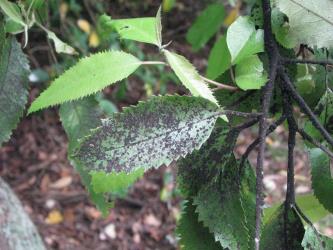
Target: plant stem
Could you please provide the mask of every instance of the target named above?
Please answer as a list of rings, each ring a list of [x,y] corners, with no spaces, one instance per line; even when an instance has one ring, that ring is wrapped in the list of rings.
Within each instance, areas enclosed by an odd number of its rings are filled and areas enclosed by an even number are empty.
[[[214,85],[218,87],[218,89],[224,89],[234,91],[239,91],[240,89],[236,87],[230,85],[219,83],[213,80],[206,78],[202,76],[200,77],[205,81]]]
[[[241,172],[244,165],[245,161],[248,157],[249,155],[259,143],[259,138],[257,138],[249,145],[245,152],[242,156],[240,162],[240,172]],[[284,115],[283,114],[280,118],[270,125],[266,133],[266,137],[270,134],[275,131],[275,129],[279,126],[286,120],[286,116]]]
[[[302,137],[305,141],[306,140],[315,146],[319,148],[324,152],[330,157],[333,158],[333,152],[331,151],[326,147],[318,142],[307,133],[303,130],[305,129],[298,128],[297,131]]]
[[[160,61],[144,61],[140,63],[143,65],[169,65],[167,63]]]
[[[280,75],[282,78],[287,91],[298,104],[301,109],[309,118],[314,127],[318,130],[327,142],[332,146],[333,146],[333,139],[326,129],[324,127],[320,122],[316,116],[312,111],[304,100],[296,90],[291,81],[289,77],[285,72],[284,68],[280,68],[279,71]]]
[[[277,68],[279,63],[279,55],[272,31],[271,24],[271,11],[270,0],[262,0],[262,5],[264,21],[264,36],[265,50],[268,55],[269,65],[269,81],[263,89],[262,110],[263,115],[261,117],[259,123],[259,150],[257,159],[256,176],[256,211],[255,234],[255,249],[260,250],[261,224],[262,226],[262,214],[264,202],[263,191],[263,166],[265,154],[266,146],[265,140],[268,128],[268,122],[267,122],[270,104],[277,72]]]
[[[307,64],[320,65],[325,67],[328,66],[333,66],[333,61],[327,60],[317,60],[303,59],[299,59],[283,58],[282,61],[283,63],[288,64]]]
[[[262,116],[262,114],[260,113],[248,113],[242,112],[231,110],[222,110],[221,113],[221,115],[225,115],[238,116],[248,118],[256,118]]]

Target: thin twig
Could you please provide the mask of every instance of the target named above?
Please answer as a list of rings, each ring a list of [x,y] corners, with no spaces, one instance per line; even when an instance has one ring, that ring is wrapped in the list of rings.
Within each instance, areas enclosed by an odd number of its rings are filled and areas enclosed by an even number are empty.
[[[217,86],[218,89],[224,89],[234,91],[239,91],[240,89],[236,87],[230,85],[219,83],[213,80],[206,78],[202,76],[200,77],[205,81],[214,85]]]
[[[321,238],[317,230],[310,220],[303,212],[297,204],[296,202],[294,207],[295,209],[295,210],[300,217],[312,228],[315,233],[316,237],[319,242],[322,242]],[[319,250],[324,250],[322,246],[322,244],[320,244],[322,248]]]
[[[333,158],[333,152],[322,144],[321,144],[312,137],[307,133],[303,130],[305,129],[298,128],[297,131],[302,137],[305,141],[306,140],[315,146],[319,148],[324,152],[330,157]]]
[[[268,55],[269,67],[269,81],[263,89],[262,110],[263,115],[261,117],[259,123],[259,150],[257,159],[256,176],[256,211],[255,234],[255,249],[258,250],[260,249],[260,243],[262,220],[264,200],[263,189],[263,164],[265,155],[266,145],[265,140],[268,128],[268,122],[267,122],[270,104],[275,82],[279,62],[279,58],[280,58],[272,31],[271,22],[271,11],[270,0],[262,0],[262,5],[264,21],[264,35],[265,51]]]
[[[250,120],[245,122],[245,123],[239,125],[233,128],[233,129],[237,131],[241,131],[245,129],[249,128],[253,126],[259,122],[259,117],[257,117],[255,118]]]
[[[314,127],[318,130],[327,142],[332,146],[333,146],[333,139],[326,129],[324,127],[320,122],[317,117],[309,107],[305,101],[296,90],[291,81],[289,77],[285,72],[283,68],[281,69],[280,67],[279,71],[280,75],[282,78],[287,90],[289,93],[298,104],[301,109],[309,118]]]
[[[260,141],[259,142],[259,138],[257,138],[249,145],[245,152],[242,156],[240,162],[240,169],[242,172],[242,167],[243,167],[246,160],[249,156],[250,154],[258,145]],[[283,114],[280,118],[270,125],[266,133],[266,137],[276,130],[276,128],[282,124],[286,119],[286,116],[284,115]]]
[[[327,60],[320,60],[302,59],[296,59],[286,58],[282,58],[282,62],[286,64],[307,64],[320,65],[324,67],[329,66],[333,66],[333,61]]]
[[[298,127],[293,115],[293,109],[291,99],[288,95],[284,89],[282,89],[283,99],[283,110],[287,117],[289,134],[288,135],[288,163],[287,180],[286,203],[286,209],[288,209],[295,204],[295,193],[294,172],[294,151],[296,143],[296,135],[297,127]]]
[[[254,118],[262,116],[262,113],[248,113],[242,112],[231,110],[223,110],[221,113],[221,115],[227,115],[243,117],[248,118]]]

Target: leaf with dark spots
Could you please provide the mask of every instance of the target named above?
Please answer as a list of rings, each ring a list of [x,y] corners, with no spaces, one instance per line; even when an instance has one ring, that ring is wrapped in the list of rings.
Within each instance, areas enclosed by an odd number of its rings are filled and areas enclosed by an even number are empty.
[[[265,225],[263,229],[263,233],[262,237],[261,244],[262,249],[269,250],[283,250],[287,249],[298,250],[302,250],[303,248],[301,244],[305,231],[301,220],[294,208],[288,208],[286,212],[284,203],[283,203],[277,211],[273,214],[269,220]]]
[[[29,69],[28,61],[25,55],[22,51],[20,45],[15,38],[10,36],[6,38],[3,28],[0,24],[0,145],[9,139],[12,131],[17,125],[21,116],[22,116],[28,99],[28,92],[27,88]]]
[[[104,121],[103,125],[97,129],[89,136],[82,141],[80,146],[73,156],[76,162],[83,165],[87,170],[104,171],[108,173],[113,172],[125,172],[129,173],[141,168],[146,170],[153,167],[158,167],[164,164],[168,165],[173,161],[185,156],[195,149],[199,149],[203,143],[207,140],[211,133],[217,119],[223,111],[214,104],[204,98],[183,96],[166,96],[162,97],[152,97],[149,101],[140,103],[135,107],[126,108],[123,113],[114,114],[112,117]]]
[[[212,178],[216,176],[223,167],[225,162],[232,154],[239,132],[234,130],[230,130],[227,123],[221,119],[219,119],[210,137],[200,149],[201,150],[195,150],[194,152],[178,162],[178,173],[177,171],[178,184],[183,194],[187,197],[191,197],[197,194],[200,188],[204,186],[211,181]]]
[[[253,171],[251,167],[247,165],[246,170],[240,177],[239,172],[239,165],[233,155],[226,161],[219,177],[213,180],[208,184],[202,187],[197,196],[194,197],[194,203],[197,207],[196,211],[199,215],[199,221],[203,222],[215,236],[215,240],[220,242],[222,247],[230,249],[238,249],[245,250],[254,248],[252,237],[254,234],[253,225],[255,221],[255,179]]]

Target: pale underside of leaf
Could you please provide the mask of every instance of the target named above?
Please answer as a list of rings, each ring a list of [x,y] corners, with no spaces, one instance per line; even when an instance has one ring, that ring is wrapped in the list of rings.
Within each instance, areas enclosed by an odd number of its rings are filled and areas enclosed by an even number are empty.
[[[230,52],[232,64],[235,64],[239,62],[243,59],[247,57],[262,51],[264,50],[263,39],[263,30],[256,30],[254,23],[252,23],[248,17],[240,17],[228,28],[227,35],[227,44]]]
[[[78,99],[95,93],[102,90],[109,85],[117,82],[127,77],[137,69],[142,63],[135,57],[122,51],[109,51],[95,54],[89,57],[83,58],[74,66],[68,70],[55,80],[48,89],[45,90],[32,104],[28,112],[31,113],[47,107]]]
[[[309,0],[277,0],[277,7],[284,13],[288,16],[290,28],[289,33],[292,39],[296,39],[299,44],[306,44],[313,47],[316,46],[319,48],[324,48],[322,47],[331,48],[333,45],[333,40],[332,36],[333,32],[333,2],[330,0],[315,0],[317,1]]]
[[[21,116],[22,116],[28,99],[27,83],[28,83],[29,66],[27,58],[23,53],[19,44],[13,36],[6,39],[3,30],[0,30],[0,145],[9,139],[12,131],[17,125]]]
[[[47,31],[47,34],[48,38],[52,40],[53,42],[57,53],[62,53],[66,54],[73,55],[77,54],[76,50],[72,47],[62,41],[57,37],[55,33],[51,31]]]
[[[162,6],[160,6],[157,13],[156,18],[156,32],[157,44],[159,47],[160,49],[162,46],[162,41],[163,43],[162,36]]]
[[[316,233],[312,227],[308,227],[306,230],[302,243],[304,250],[328,250],[333,249],[333,239],[323,235]]]
[[[209,100],[217,105],[218,103],[212,92],[202,78],[198,73],[194,66],[184,57],[166,50],[165,49],[164,53],[171,67],[180,80],[184,85],[190,91],[193,96],[200,96]]]
[[[132,108],[128,108],[122,113],[116,114],[104,122],[103,126],[99,128],[83,141],[80,148],[75,154],[75,160],[83,164],[87,169],[92,170],[109,172],[125,172],[129,173],[141,168],[148,169],[154,167],[159,167],[164,164],[169,165],[172,161],[177,159],[200,147],[208,138],[221,111],[219,110],[217,106],[202,98],[194,97],[166,96],[164,97],[153,97],[148,101]]]

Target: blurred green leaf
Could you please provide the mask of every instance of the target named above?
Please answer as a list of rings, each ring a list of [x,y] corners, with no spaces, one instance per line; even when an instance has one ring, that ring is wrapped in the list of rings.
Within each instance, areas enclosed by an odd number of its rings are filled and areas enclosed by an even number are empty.
[[[263,52],[264,50],[263,29],[256,30],[254,24],[249,17],[243,17],[241,16],[228,28],[227,33],[227,44],[230,52],[232,64],[237,64],[245,58],[260,52]]]
[[[319,202],[317,198],[313,195],[311,194],[307,194],[309,195],[300,195],[296,197],[296,202],[301,209],[304,214],[314,223],[318,221],[328,215],[329,213]],[[278,203],[268,208],[264,209],[264,214],[263,223],[266,224],[271,216],[274,214],[281,204],[282,203]]]
[[[244,59],[236,65],[235,74],[235,79],[236,83],[241,89],[245,90],[256,89],[260,89],[268,80],[266,71],[264,69],[263,64],[257,55],[253,55]]]
[[[227,44],[226,40],[226,36],[221,36],[218,40],[214,45],[211,51],[209,56],[208,63],[207,71],[206,73],[208,78],[213,79],[215,79],[227,70],[231,65],[231,57]]]
[[[130,187],[138,178],[142,177],[144,173],[144,170],[145,169],[141,168],[131,173],[119,172],[121,173],[114,173],[96,172],[94,171],[90,172],[91,177],[91,181],[94,191],[99,194],[100,193],[110,193],[114,194],[118,196],[124,196],[127,192],[128,187]]]
[[[157,22],[155,17],[147,17],[145,18],[140,18],[122,19],[112,20],[111,22],[112,26],[119,34],[122,39],[127,39],[136,41],[141,42],[148,43],[160,46],[159,37],[156,30]]]
[[[187,41],[191,44],[194,50],[198,50],[204,46],[212,37],[219,29],[222,25],[224,20],[225,14],[224,6],[221,4],[211,4],[198,16],[194,23],[189,30],[186,36]]]
[[[22,25],[22,26],[26,26],[25,22],[21,14],[20,9],[17,4],[16,4],[7,0],[0,0],[0,7],[6,15],[14,21]]]
[[[271,216],[268,220],[264,226],[262,233],[261,244],[261,248],[267,250],[287,249],[298,250],[303,250],[303,247],[301,245],[305,231],[301,220],[294,208],[286,208],[283,203]]]
[[[333,214],[333,180],[330,168],[330,164],[331,160],[329,156],[326,155],[320,148],[315,148],[310,150],[309,155],[311,165],[312,185],[313,190],[315,195],[321,204],[329,211]]]

